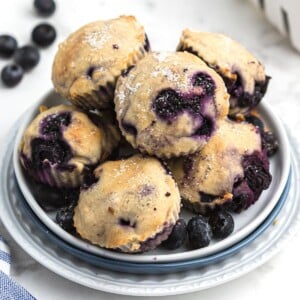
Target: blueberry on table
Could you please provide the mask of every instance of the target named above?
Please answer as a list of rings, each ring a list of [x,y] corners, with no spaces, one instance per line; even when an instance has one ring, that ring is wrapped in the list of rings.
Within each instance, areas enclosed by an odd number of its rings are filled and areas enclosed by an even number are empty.
[[[187,233],[186,224],[184,220],[185,219],[178,219],[172,230],[172,231],[167,240],[165,240],[162,244],[164,247],[170,250],[174,250],[177,249],[182,246],[185,242],[187,237]]]
[[[41,23],[34,28],[31,35],[33,42],[39,46],[44,47],[46,47],[52,44],[54,41],[56,37],[56,32],[55,28],[51,25],[47,23]]]
[[[36,10],[38,13],[39,14],[43,16],[49,16],[53,14],[56,8],[56,5],[54,1],[52,0],[35,0],[34,2],[34,6]]]
[[[38,64],[40,59],[40,55],[38,50],[37,48],[33,46],[28,45],[17,49],[14,55],[15,62],[21,66],[22,66],[25,71],[27,71],[33,68]]]
[[[13,54],[17,48],[17,42],[15,38],[9,35],[0,35],[0,56],[6,58],[8,58],[13,55]]]
[[[22,80],[24,72],[22,67],[19,65],[14,64],[12,65],[8,65],[3,68],[1,74],[2,83],[8,87],[13,87],[15,86]]]
[[[209,224],[208,223],[208,219],[201,215],[197,215],[199,216],[192,217],[189,221],[187,227],[187,229],[189,244],[192,249],[196,249],[201,248],[208,246],[212,238],[212,232]]]
[[[227,237],[233,232],[234,228],[234,222],[233,217],[229,213],[224,210],[218,210],[211,213],[208,220],[209,224],[211,227],[213,235],[214,238],[219,239],[223,239]]]

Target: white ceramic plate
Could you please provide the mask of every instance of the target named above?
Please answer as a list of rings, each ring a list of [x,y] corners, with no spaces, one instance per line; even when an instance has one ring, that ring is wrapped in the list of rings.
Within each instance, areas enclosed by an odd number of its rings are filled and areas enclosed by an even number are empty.
[[[15,240],[27,253],[44,266],[56,273],[70,280],[95,289],[118,294],[137,296],[159,296],[181,294],[197,291],[213,287],[237,278],[263,264],[287,244],[288,240],[293,237],[300,224],[300,191],[299,187],[300,175],[300,164],[299,159],[300,153],[295,153],[297,145],[292,151],[292,161],[291,188],[285,204],[273,225],[249,245],[233,256],[220,263],[210,265],[199,269],[176,273],[172,272],[168,274],[158,275],[125,274],[121,272],[109,271],[86,263],[64,251],[48,239],[47,233],[37,230],[33,222],[24,212],[15,193],[16,183],[11,163],[12,142],[15,138],[14,132],[10,132],[7,141],[8,145],[2,148],[2,152],[0,156],[0,169],[2,170],[0,184],[0,216],[6,228]]]
[[[18,152],[18,146],[24,131],[28,125],[37,114],[39,110],[39,105],[45,105],[49,107],[65,102],[60,96],[51,91],[25,113],[25,117],[22,118],[15,143],[13,160],[16,176],[21,190],[28,203],[34,212],[49,229],[61,238],[72,245],[88,252],[102,256],[118,260],[144,263],[156,261],[157,262],[171,262],[187,260],[206,256],[231,246],[245,237],[261,224],[263,220],[267,217],[275,206],[283,190],[288,178],[290,163],[290,153],[288,140],[284,129],[281,122],[266,103],[260,104],[258,110],[267,126],[274,132],[279,141],[280,148],[276,155],[271,159],[271,172],[273,179],[270,188],[262,194],[258,202],[247,210],[239,214],[234,214],[235,230],[228,238],[217,242],[213,242],[207,247],[200,249],[187,251],[186,249],[182,248],[172,252],[159,247],[153,251],[142,254],[137,254],[133,255],[111,251],[92,245],[85,241],[73,236],[65,231],[54,222],[54,214],[46,213],[38,204],[32,192],[36,185],[30,183],[26,174],[24,174],[19,161]],[[185,211],[183,214],[188,219],[191,214]]]

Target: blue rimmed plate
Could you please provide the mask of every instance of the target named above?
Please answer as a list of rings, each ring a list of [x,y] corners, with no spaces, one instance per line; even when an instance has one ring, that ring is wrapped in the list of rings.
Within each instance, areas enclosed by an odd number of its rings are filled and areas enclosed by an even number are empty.
[[[192,268],[181,272],[171,272],[164,274],[139,274],[108,270],[87,262],[70,253],[52,241],[50,237],[54,234],[46,229],[40,230],[21,204],[22,199],[18,196],[12,161],[13,142],[15,138],[16,128],[9,133],[6,140],[8,144],[3,145],[0,155],[0,167],[1,171],[0,186],[0,216],[6,228],[18,244],[32,257],[47,268],[67,279],[88,287],[112,293],[136,296],[158,296],[182,294],[210,288],[237,278],[261,265],[286,246],[288,241],[293,237],[300,224],[300,191],[298,183],[300,179],[300,168],[299,153],[295,153],[298,146],[292,138],[292,161],[290,191],[284,204],[279,213],[272,223],[269,218],[269,227],[259,234],[253,240],[238,251],[219,262],[212,260],[209,265],[202,265],[201,270]]]
[[[274,208],[279,200],[282,193],[287,182],[290,165],[290,154],[289,143],[284,129],[281,122],[271,109],[267,104],[260,104],[258,110],[267,127],[271,129],[279,140],[280,148],[278,152],[271,160],[271,171],[273,178],[271,185],[267,191],[264,191],[259,200],[247,210],[239,214],[234,214],[235,228],[233,233],[227,238],[221,241],[213,242],[207,247],[195,250],[189,250],[182,248],[171,252],[160,247],[150,252],[132,255],[133,254],[120,253],[101,248],[91,244],[66,232],[55,223],[53,214],[46,213],[37,203],[36,196],[35,185],[30,183],[26,175],[21,168],[18,155],[18,146],[23,133],[28,125],[38,112],[40,105],[45,105],[49,107],[59,104],[64,103],[64,100],[58,95],[51,91],[37,103],[27,111],[20,123],[15,143],[13,160],[16,177],[22,193],[31,208],[35,214],[47,228],[67,243],[86,252],[103,257],[121,261],[137,263],[166,262],[174,262],[205,257],[223,250],[239,242],[252,232],[264,221]],[[184,211],[184,215],[187,219],[192,215],[188,212]]]

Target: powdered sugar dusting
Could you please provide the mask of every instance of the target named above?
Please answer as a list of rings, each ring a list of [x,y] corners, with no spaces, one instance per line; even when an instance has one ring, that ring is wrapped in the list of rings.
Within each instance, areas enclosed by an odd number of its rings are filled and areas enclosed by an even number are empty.
[[[111,25],[109,24],[104,24],[102,29],[99,31],[88,32],[85,37],[85,41],[88,43],[91,48],[97,49],[101,49],[111,38],[112,37],[110,31],[111,33]]]
[[[152,55],[160,62],[160,63],[166,60],[171,54],[170,52],[157,52]]]
[[[136,83],[136,85],[134,86],[132,86],[128,84],[126,84],[126,88],[132,93],[136,93],[139,88],[141,87],[141,83]]]

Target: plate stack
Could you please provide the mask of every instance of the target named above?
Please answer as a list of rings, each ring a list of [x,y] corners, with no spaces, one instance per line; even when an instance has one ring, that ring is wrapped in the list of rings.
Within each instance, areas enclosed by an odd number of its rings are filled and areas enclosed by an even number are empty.
[[[0,199],[0,215],[5,226],[15,240],[26,252],[43,265],[59,275],[86,286],[103,291],[121,294],[146,296],[180,294],[208,288],[226,282],[244,274],[262,264],[286,244],[285,242],[293,235],[300,220],[300,202],[295,200],[299,198],[299,189],[296,183],[300,180],[298,155],[293,141],[287,135],[282,123],[266,103],[259,104],[258,111],[267,127],[271,129],[279,140],[280,149],[271,159],[271,172],[273,179],[270,188],[262,194],[258,202],[242,213],[234,215],[235,231],[224,240],[212,242],[208,247],[195,250],[180,249],[173,251],[160,248],[141,254],[126,254],[100,248],[66,232],[55,222],[53,214],[45,212],[37,202],[35,188],[21,168],[18,155],[18,145],[25,129],[37,113],[41,104],[50,107],[65,102],[60,96],[51,91],[24,114],[7,136],[7,145],[0,158],[1,174]]]

